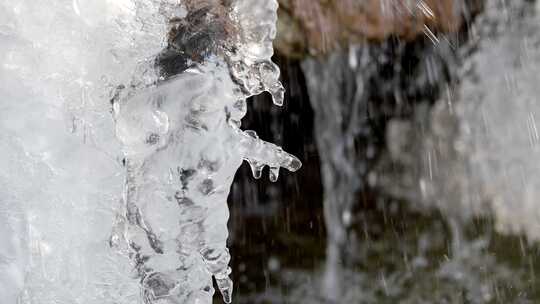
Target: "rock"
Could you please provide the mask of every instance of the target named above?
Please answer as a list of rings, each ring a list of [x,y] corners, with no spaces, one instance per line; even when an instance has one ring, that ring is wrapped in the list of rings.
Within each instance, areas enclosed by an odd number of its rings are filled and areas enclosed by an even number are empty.
[[[352,43],[358,43],[366,41],[383,41],[392,36],[407,40],[411,40],[421,35],[440,32],[449,33],[458,31],[466,20],[481,9],[483,0],[429,0],[419,1],[397,0],[368,0],[364,1],[344,0],[280,0],[280,6],[278,30],[278,36],[275,42],[275,46],[278,51],[290,57],[301,58],[308,54],[313,55],[320,55]]]

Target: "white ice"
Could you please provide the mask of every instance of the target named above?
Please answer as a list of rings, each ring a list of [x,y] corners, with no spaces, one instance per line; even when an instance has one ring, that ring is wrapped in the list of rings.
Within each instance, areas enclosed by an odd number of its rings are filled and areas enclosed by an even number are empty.
[[[1,0],[0,5],[0,297],[2,304],[95,303],[175,303],[185,298],[165,299],[164,295],[179,288],[195,303],[211,303],[211,290],[205,289],[214,274],[226,300],[230,302],[229,255],[225,246],[227,214],[226,199],[232,177],[243,158],[260,165],[269,164],[275,176],[281,165],[295,171],[301,164],[280,149],[238,129],[238,122],[245,114],[245,97],[267,90],[282,94],[282,86],[276,81],[280,71],[269,61],[277,6],[275,0],[256,6],[247,5],[248,1],[235,1],[230,19],[249,18],[251,9],[256,17],[258,9],[272,12],[261,40],[252,41],[255,19],[245,20],[234,61],[258,73],[233,73],[235,78],[247,82],[253,76],[258,86],[243,91],[233,88],[230,70],[222,54],[167,82],[160,82],[154,67],[154,57],[165,47],[169,18],[185,16],[185,8],[176,1],[132,0],[113,1],[107,0]],[[197,275],[186,282],[177,276],[168,290],[155,288],[156,273],[172,273],[179,266],[189,269],[188,273]],[[148,265],[139,268],[135,248],[147,248],[150,241],[155,257],[148,257]],[[110,102],[121,84],[128,88],[113,111]],[[185,180],[174,174],[186,174],[192,170],[193,187],[183,188]],[[128,217],[126,206],[137,206],[138,221]],[[160,254],[155,251],[158,245],[171,254]],[[191,231],[194,226],[204,228],[204,232]],[[128,246],[112,248],[126,240]],[[197,296],[201,284],[205,295]],[[146,274],[147,267],[156,270]],[[129,188],[133,183],[136,195]],[[264,66],[272,67],[268,73]]]

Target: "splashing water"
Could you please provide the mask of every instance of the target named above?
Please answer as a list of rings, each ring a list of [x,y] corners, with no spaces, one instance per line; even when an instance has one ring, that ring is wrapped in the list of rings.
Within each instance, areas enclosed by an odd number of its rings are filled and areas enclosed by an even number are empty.
[[[382,188],[398,197],[402,197],[414,202],[419,209],[437,209],[458,227],[477,216],[492,216],[498,232],[526,235],[531,242],[540,238],[536,226],[538,215],[536,203],[537,198],[538,170],[535,160],[538,154],[537,107],[534,101],[538,93],[537,79],[538,69],[537,61],[538,53],[532,46],[538,43],[537,26],[538,20],[536,4],[526,1],[487,1],[484,13],[475,21],[469,42],[459,51],[463,62],[459,66],[460,82],[447,87],[431,110],[418,111],[414,122],[405,123],[396,119],[390,122],[388,143],[392,160],[406,168],[406,173],[399,177],[394,174],[398,171],[393,169],[392,177],[380,182]],[[426,130],[420,133],[412,131],[421,128]]]
[[[537,241],[540,237],[537,226],[540,216],[538,212],[538,189],[540,169],[536,160],[539,156],[537,123],[539,107],[536,101],[540,92],[537,83],[539,67],[538,60],[540,54],[534,46],[540,42],[538,34],[538,2],[522,1],[488,2],[485,15],[478,23],[477,35],[481,38],[478,44],[478,51],[470,59],[467,66],[468,73],[458,93],[459,99],[456,105],[456,115],[459,119],[460,134],[456,144],[470,169],[467,179],[476,185],[473,199],[468,199],[469,207],[462,210],[479,213],[475,206],[485,207],[484,213],[493,214],[497,230],[504,233],[523,234],[531,241]],[[477,79],[473,75],[483,75]]]
[[[237,0],[224,5],[210,1],[153,1],[149,0],[99,1],[6,1],[0,4],[0,33],[2,117],[0,132],[3,154],[0,175],[0,234],[9,240],[7,250],[0,251],[0,282],[11,282],[0,289],[0,297],[7,303],[137,303],[212,303],[212,275],[226,302],[231,303],[232,283],[228,277],[230,256],[226,247],[228,210],[226,200],[233,177],[242,160],[248,160],[257,178],[265,165],[270,166],[270,180],[276,180],[280,166],[295,172],[302,164],[277,146],[258,139],[254,132],[239,130],[240,121],[246,113],[246,97],[269,90],[278,106],[283,103],[283,88],[279,82],[279,69],[270,60],[275,29],[277,2]],[[106,241],[130,257],[126,259],[109,248]],[[227,31],[216,30],[220,21],[229,26]],[[113,105],[113,120],[110,114],[110,100]]]

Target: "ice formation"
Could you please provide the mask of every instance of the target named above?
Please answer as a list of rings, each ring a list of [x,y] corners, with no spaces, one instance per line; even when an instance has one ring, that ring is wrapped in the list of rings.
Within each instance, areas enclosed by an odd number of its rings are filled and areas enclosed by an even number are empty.
[[[239,123],[246,110],[246,97],[266,91],[272,92],[277,104],[282,104],[283,89],[278,80],[280,71],[270,60],[275,29],[277,2],[237,0],[224,5],[217,1],[92,0],[16,1],[5,0],[0,3],[0,95],[2,99],[0,142],[2,152],[0,172],[0,234],[3,246],[0,250],[0,297],[3,303],[211,303],[213,275],[227,303],[231,301],[232,284],[229,278],[229,254],[226,247],[228,210],[226,200],[232,179],[243,159],[248,160],[258,178],[265,165],[269,165],[271,180],[277,179],[279,168],[298,169],[301,162],[276,146],[259,140],[254,132],[240,130]],[[217,17],[226,20],[231,30],[220,39],[212,35]],[[184,63],[167,73],[160,59],[166,51],[173,63]],[[181,40],[165,39],[178,24],[183,24]]]

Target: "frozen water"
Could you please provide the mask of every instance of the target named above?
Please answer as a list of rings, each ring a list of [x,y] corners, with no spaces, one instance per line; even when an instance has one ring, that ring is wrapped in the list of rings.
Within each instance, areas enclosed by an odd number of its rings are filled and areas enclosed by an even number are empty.
[[[137,283],[127,279],[131,267],[126,260],[110,252],[107,247],[114,211],[121,194],[123,181],[119,145],[115,138],[108,99],[109,84],[129,79],[135,66],[161,48],[165,27],[160,31],[157,3],[146,1],[133,2],[85,1],[1,1],[0,6],[0,80],[1,112],[0,133],[1,142],[0,197],[2,248],[0,262],[2,287],[0,297],[3,303],[15,303],[19,292],[23,291],[19,303],[130,303],[137,298]],[[146,29],[139,17],[156,14],[155,20],[145,17],[149,22]]]
[[[278,81],[279,71],[269,58],[272,54],[271,42],[275,34],[276,2],[233,1],[222,16],[235,28],[220,47],[187,54],[186,68],[165,76],[155,67],[157,55],[170,47],[166,38],[173,21],[185,22],[194,2],[139,0],[87,0],[19,1],[3,0],[0,4],[0,146],[0,233],[2,245],[0,252],[0,297],[3,303],[171,303],[211,303],[213,274],[226,302],[231,302],[232,283],[228,278],[229,254],[226,247],[228,213],[226,199],[233,176],[244,158],[259,171],[265,164],[271,167],[271,179],[276,178],[280,166],[294,171],[300,167],[300,162],[277,147],[239,129],[239,122],[245,114],[245,97],[269,90],[281,104],[282,88]],[[205,4],[213,10],[218,3],[196,2],[196,9]],[[187,34],[204,34],[208,28],[201,28]]]
[[[181,74],[135,95],[115,106],[117,135],[123,141],[126,157],[127,177],[125,189],[125,219],[127,226],[125,240],[137,265],[137,269],[143,280],[144,292],[149,304],[158,299],[169,299],[183,303],[209,302],[213,293],[211,277],[205,274],[209,272],[214,275],[226,302],[230,302],[232,284],[228,278],[230,271],[228,264],[230,257],[226,247],[228,211],[226,201],[236,170],[245,158],[257,171],[254,176],[259,177],[263,166],[268,165],[271,169],[271,179],[275,179],[280,166],[295,171],[301,166],[298,160],[282,151],[279,147],[259,140],[252,132],[243,132],[231,121],[232,117],[240,117],[244,114],[243,107],[237,107],[239,96],[234,95],[235,87],[226,64],[220,59],[215,58],[204,64],[187,70]],[[116,240],[123,238],[122,233],[112,237]]]

